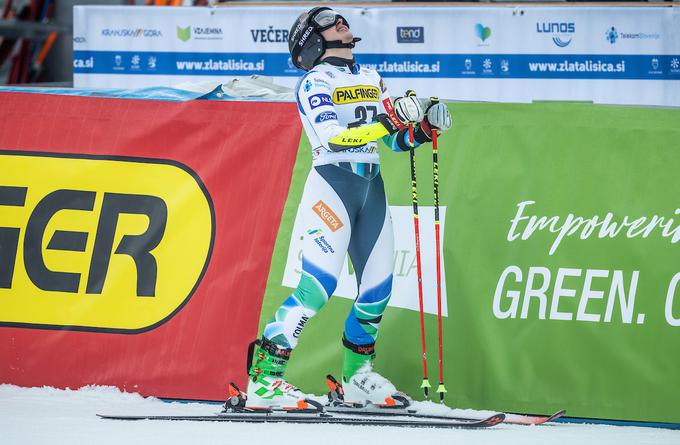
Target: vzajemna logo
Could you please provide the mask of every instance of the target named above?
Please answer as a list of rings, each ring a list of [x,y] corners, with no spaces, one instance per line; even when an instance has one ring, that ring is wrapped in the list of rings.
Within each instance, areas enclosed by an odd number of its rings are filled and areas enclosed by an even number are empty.
[[[197,288],[209,261],[214,239],[214,209],[208,193],[198,176],[187,167],[175,161],[0,151],[0,168],[3,172],[0,182],[0,326],[12,326],[128,333],[142,332],[159,326],[179,311]]]

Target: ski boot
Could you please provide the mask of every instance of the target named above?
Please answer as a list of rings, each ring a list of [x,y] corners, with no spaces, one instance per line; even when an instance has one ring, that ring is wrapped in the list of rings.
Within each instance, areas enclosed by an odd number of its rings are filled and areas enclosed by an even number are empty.
[[[373,361],[375,357],[375,349],[374,344],[366,345],[357,345],[353,344],[343,337],[344,352],[343,381],[342,389],[345,405],[372,405],[384,408],[404,409],[411,404],[410,399],[403,393],[397,390],[389,380],[373,370]]]
[[[292,349],[283,348],[264,338],[257,340],[252,344],[249,353],[248,370],[249,378],[246,395],[248,409],[263,409],[278,408],[288,410],[301,410],[316,409],[317,407],[310,398],[296,387],[287,382],[283,377]],[[254,347],[254,353],[251,352]]]

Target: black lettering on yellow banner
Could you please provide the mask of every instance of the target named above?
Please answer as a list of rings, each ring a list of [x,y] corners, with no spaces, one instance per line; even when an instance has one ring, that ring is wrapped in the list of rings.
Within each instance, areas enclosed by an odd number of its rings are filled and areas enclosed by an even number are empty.
[[[213,245],[214,209],[207,191],[198,176],[186,166],[176,161],[1,151],[0,156],[0,247],[0,326],[10,326],[132,333],[153,329],[172,317],[192,295],[205,271]]]
[[[380,92],[379,88],[372,86],[359,85],[359,86],[344,87],[333,90],[333,103],[338,104],[344,104],[360,102],[376,102],[379,100]]]

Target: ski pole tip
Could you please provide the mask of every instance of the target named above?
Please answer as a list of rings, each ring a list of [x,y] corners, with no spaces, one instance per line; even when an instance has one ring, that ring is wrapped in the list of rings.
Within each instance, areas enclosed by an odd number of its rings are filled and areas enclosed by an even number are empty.
[[[443,403],[447,391],[443,383],[440,383],[436,391],[439,395],[440,402]]]
[[[421,384],[421,389],[422,387],[425,397],[428,398],[429,396],[429,388],[431,388],[431,384],[430,384],[428,379],[426,378],[424,378]]]

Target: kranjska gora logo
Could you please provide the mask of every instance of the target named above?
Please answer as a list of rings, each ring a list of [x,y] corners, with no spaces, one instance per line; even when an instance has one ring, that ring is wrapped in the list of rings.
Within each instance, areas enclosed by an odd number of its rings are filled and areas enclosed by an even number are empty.
[[[208,264],[214,236],[214,210],[209,196],[199,177],[187,167],[177,162],[136,158],[125,158],[0,151],[0,248],[0,326],[67,329],[108,332],[133,333],[153,329],[169,319],[183,307],[198,285]]]
[[[101,30],[101,34],[103,37],[116,38],[159,38],[163,37],[162,31],[158,29],[146,28],[106,28]]]

